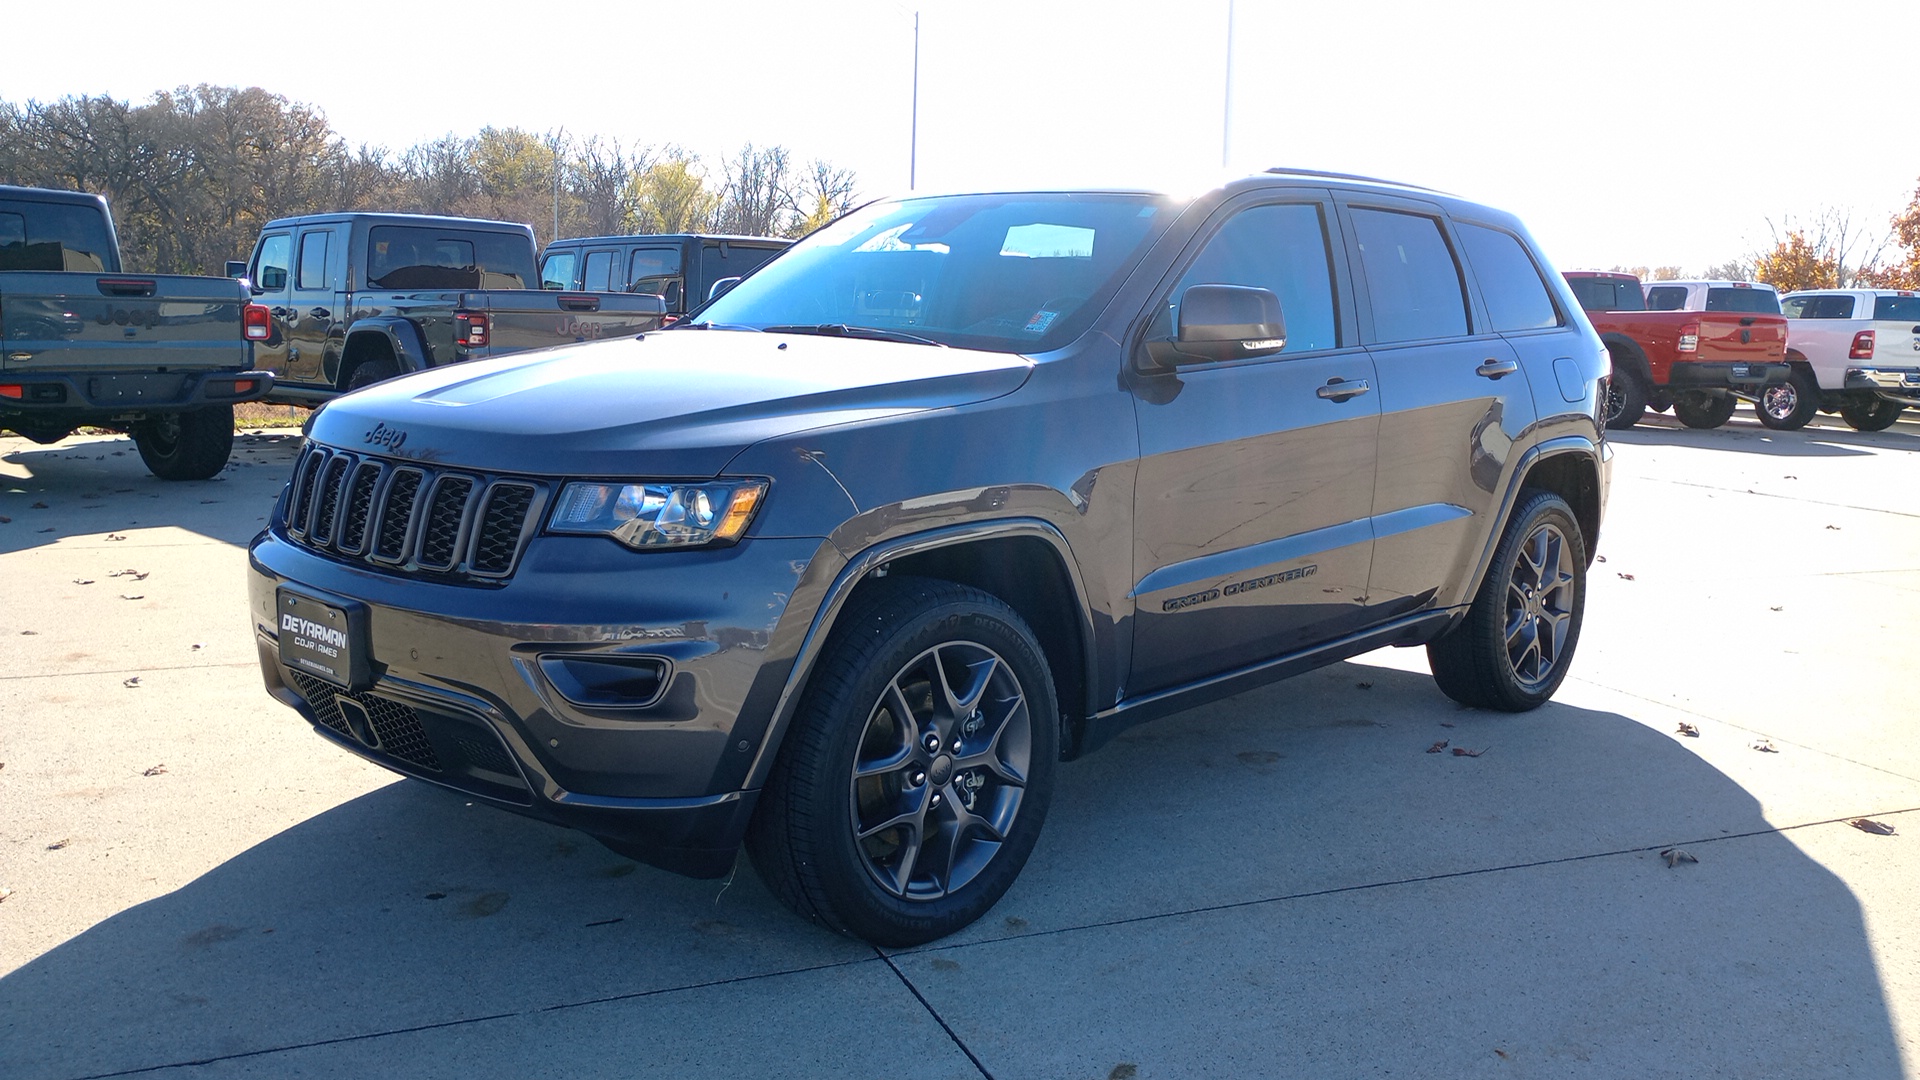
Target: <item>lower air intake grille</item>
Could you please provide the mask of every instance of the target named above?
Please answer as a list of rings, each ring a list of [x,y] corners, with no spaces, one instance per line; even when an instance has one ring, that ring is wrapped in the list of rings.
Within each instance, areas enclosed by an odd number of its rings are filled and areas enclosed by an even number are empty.
[[[440,771],[440,763],[415,710],[409,706],[374,694],[344,690],[302,672],[291,672],[296,688],[326,726],[371,748],[427,770]],[[350,701],[364,713],[375,739],[371,745],[342,706],[341,698]]]

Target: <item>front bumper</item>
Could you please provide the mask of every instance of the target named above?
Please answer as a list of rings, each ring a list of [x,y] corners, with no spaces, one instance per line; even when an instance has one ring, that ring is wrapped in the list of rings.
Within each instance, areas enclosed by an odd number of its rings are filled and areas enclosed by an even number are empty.
[[[1765,384],[1787,380],[1792,369],[1784,362],[1687,361],[1674,363],[1670,368],[1668,387],[1673,390],[1729,390],[1750,394],[1757,393]]]
[[[1846,389],[1871,392],[1877,397],[1911,407],[1920,407],[1920,367],[1869,367],[1848,369],[1844,384]]]
[[[512,579],[501,585],[449,583],[397,575],[319,555],[269,530],[250,547],[249,598],[263,678],[269,693],[301,714],[325,739],[372,762],[523,814],[585,831],[632,857],[692,876],[720,876],[731,866],[759,793],[744,785],[806,628],[804,616],[792,630],[786,604],[821,540],[756,540],[713,552],[632,552],[603,537],[539,537],[530,543]],[[283,585],[303,596],[358,609],[368,661],[366,683],[349,690],[287,665],[280,652],[278,604]],[[579,703],[579,686],[563,693],[541,658],[656,660],[664,674],[659,692],[629,701]]]

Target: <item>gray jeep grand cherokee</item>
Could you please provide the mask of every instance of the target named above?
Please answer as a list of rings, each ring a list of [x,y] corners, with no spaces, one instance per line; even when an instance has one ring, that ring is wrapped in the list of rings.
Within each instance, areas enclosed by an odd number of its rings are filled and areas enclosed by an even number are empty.
[[[1569,670],[1610,473],[1598,412],[1608,355],[1564,284],[1512,216],[1420,188],[1291,169],[1239,180],[1190,201],[1132,191],[996,193],[878,201],[817,232],[669,331],[425,371],[337,399],[319,412],[269,528],[251,544],[250,601],[267,688],[335,744],[394,770],[594,835],[622,853],[692,875],[724,874],[742,844],[775,893],[808,919],[887,945],[927,942],[974,921],[1003,895],[1036,844],[1059,762],[1087,753],[1130,725],[1385,645],[1426,645],[1438,686],[1458,702],[1517,712],[1545,702]]]

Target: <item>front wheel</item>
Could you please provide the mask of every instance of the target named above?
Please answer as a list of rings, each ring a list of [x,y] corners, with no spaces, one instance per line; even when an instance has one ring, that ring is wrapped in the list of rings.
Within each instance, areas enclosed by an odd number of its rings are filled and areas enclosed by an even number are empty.
[[[1674,403],[1675,416],[1687,427],[1697,429],[1713,429],[1724,425],[1732,415],[1736,406],[1736,399],[1730,394],[1722,393],[1684,397]]]
[[[1463,621],[1427,646],[1430,667],[1442,692],[1468,706],[1515,712],[1531,710],[1546,702],[1565,678],[1579,637],[1583,613],[1587,563],[1583,537],[1570,506],[1556,494],[1538,490],[1525,492],[1504,533],[1493,562]]]
[[[1020,616],[998,599],[977,589],[927,579],[901,578],[874,582],[840,619],[789,731],[747,836],[747,853],[772,892],[803,917],[883,946],[912,946],[951,934],[985,914],[1009,888],[1035,845],[1048,807],[1058,749],[1057,708],[1051,674],[1038,644]]]
[[[1905,408],[1900,403],[1879,398],[1869,400],[1850,402],[1839,409],[1840,417],[1854,429],[1869,432],[1881,431],[1889,427],[1899,419]]]
[[[230,457],[234,434],[234,414],[232,405],[221,405],[150,417],[133,428],[131,433],[143,462],[154,475],[165,480],[208,480],[224,469]]]
[[[1812,376],[1807,372],[1795,368],[1785,381],[1768,384],[1762,388],[1756,404],[1756,412],[1762,424],[1770,429],[1788,431],[1804,427],[1818,411],[1819,388]]]

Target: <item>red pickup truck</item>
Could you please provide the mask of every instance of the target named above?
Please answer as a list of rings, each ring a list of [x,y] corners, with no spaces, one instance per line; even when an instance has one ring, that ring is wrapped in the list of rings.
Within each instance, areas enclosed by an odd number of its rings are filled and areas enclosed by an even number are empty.
[[[1678,419],[1691,428],[1715,428],[1726,422],[1739,399],[1753,400],[1767,382],[1784,379],[1789,371],[1785,362],[1787,322],[1780,313],[1777,295],[1770,287],[1741,282],[1662,282],[1657,285],[1660,303],[1650,305],[1638,277],[1618,272],[1574,271],[1564,275],[1613,358],[1605,421],[1610,429],[1624,429],[1635,425],[1648,407],[1661,412],[1671,407]]]

